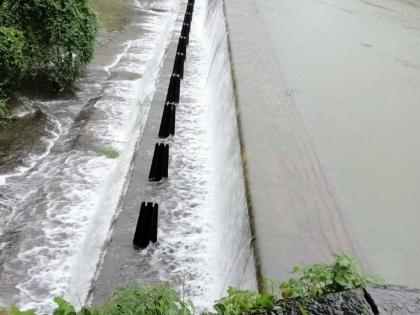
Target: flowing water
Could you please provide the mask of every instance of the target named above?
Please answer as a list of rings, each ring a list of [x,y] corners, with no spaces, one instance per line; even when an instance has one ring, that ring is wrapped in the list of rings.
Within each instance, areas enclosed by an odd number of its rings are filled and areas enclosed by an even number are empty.
[[[176,286],[200,308],[209,306],[231,286],[256,289],[256,276],[242,170],[231,76],[222,1],[196,0],[194,16],[181,90],[181,100],[177,108],[176,135],[167,141],[170,145],[169,178],[159,183],[147,182],[147,177],[166,93],[186,3],[183,3],[168,54],[168,61],[164,64],[158,92],[152,104],[153,108],[139,147],[140,152],[134,162],[132,178],[119,217],[114,225],[110,243],[96,281],[92,300],[96,303],[103,301],[120,283],[166,281]],[[131,243],[141,201],[151,201],[159,203],[159,243],[142,251],[133,249]]]
[[[75,302],[86,298],[122,195],[136,144],[141,137],[156,88],[157,80],[170,38],[180,25],[179,16],[182,3],[177,0],[110,1],[98,0],[94,3],[102,15],[102,28],[94,57],[86,73],[78,82],[79,89],[75,97],[50,100],[33,97],[22,97],[16,112],[21,118],[7,127],[1,137],[0,203],[0,305],[18,304],[26,308],[34,307],[44,311],[50,311],[52,296],[63,295]],[[186,102],[178,109],[177,134],[172,140],[170,173],[171,179],[166,183],[144,188],[148,194],[162,200],[162,208],[171,209],[171,215],[159,219],[172,221],[160,230],[160,247],[142,267],[151,272],[158,261],[160,280],[167,279],[179,285],[177,265],[185,266],[181,273],[189,275],[190,296],[201,305],[207,305],[230,285],[256,288],[255,271],[241,163],[222,3],[218,0],[197,0],[182,95]],[[118,149],[118,158],[109,159],[106,154]],[[173,248],[184,248],[173,255]]]
[[[7,135],[22,135],[10,140],[11,136],[2,141],[2,171],[0,177],[0,279],[0,305],[18,303],[25,307],[47,308],[53,296],[76,292],[82,301],[87,293],[111,220],[120,197],[135,145],[144,125],[154,91],[155,82],[168,40],[172,34],[173,27],[179,5],[176,0],[159,1],[119,2],[114,11],[114,18],[106,21],[107,25],[100,35],[94,58],[85,75],[78,84],[79,90],[74,98],[60,100],[22,99],[23,105],[17,110],[24,119],[8,127]],[[119,151],[118,159],[109,159],[99,153],[113,148]]]

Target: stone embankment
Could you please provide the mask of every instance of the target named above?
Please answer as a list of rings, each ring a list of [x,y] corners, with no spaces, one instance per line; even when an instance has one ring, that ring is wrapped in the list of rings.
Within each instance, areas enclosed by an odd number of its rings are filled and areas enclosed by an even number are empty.
[[[386,285],[382,286],[372,286],[367,288],[328,294],[317,299],[308,299],[302,300],[298,299],[282,300],[277,303],[276,310],[273,314],[282,315],[304,315],[308,314],[315,315],[390,315],[420,314],[420,290],[401,286]]]

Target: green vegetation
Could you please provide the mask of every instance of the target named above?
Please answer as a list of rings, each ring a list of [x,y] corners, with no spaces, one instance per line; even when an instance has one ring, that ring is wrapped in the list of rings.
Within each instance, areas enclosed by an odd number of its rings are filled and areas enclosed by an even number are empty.
[[[71,88],[75,80],[92,57],[95,37],[97,30],[97,22],[96,15],[90,6],[88,0],[1,0],[0,6],[0,99],[4,100],[16,89],[23,86],[32,86],[51,92],[58,92]],[[1,110],[0,118],[4,118],[5,113]]]
[[[52,315],[167,315],[194,315],[194,308],[192,303],[184,301],[177,292],[167,284],[156,284],[154,285],[132,285],[119,289],[111,299],[103,305],[96,308],[84,307],[77,312],[74,306],[63,299],[58,297],[53,300],[57,306]],[[302,275],[298,278],[292,278],[280,285],[280,290],[282,298],[299,298],[318,297],[323,294],[358,288],[378,280],[361,273],[354,259],[346,255],[334,255],[336,261],[332,264],[316,264],[303,268],[295,267],[293,272]],[[215,302],[213,312],[206,311],[201,315],[233,315],[270,313],[276,309],[275,302],[277,298],[274,291],[275,281],[268,280],[265,284],[271,286],[271,293],[259,293],[230,287],[226,296]],[[5,309],[0,309],[0,315],[36,315],[35,311],[31,310],[22,312],[15,306]],[[300,305],[299,312],[304,315],[309,313]]]
[[[224,297],[217,301],[214,307],[217,313],[215,314],[226,315],[235,315],[259,313],[270,311],[274,309],[274,305],[275,299],[274,295],[267,293],[261,293],[253,292],[246,290],[242,290],[230,287],[228,290],[228,295]]]
[[[114,296],[107,302],[98,308],[83,307],[80,311],[76,311],[75,307],[62,298],[56,297],[54,300],[57,306],[53,311],[53,315],[145,315],[193,315],[193,309],[192,305],[183,301],[175,290],[174,290],[166,284],[158,284],[154,285],[138,285],[128,286],[124,288],[118,289]],[[14,306],[6,309],[0,309],[0,314],[9,315],[36,315],[35,310],[21,311]]]
[[[119,155],[119,151],[117,149],[110,147],[106,148],[105,148],[98,150],[98,154],[101,155],[105,156],[106,158],[113,159],[117,158]]]
[[[167,315],[165,314],[182,315],[189,315],[193,314],[193,308],[191,304],[184,302],[176,291],[171,288],[166,284],[160,284],[152,286],[135,286],[127,287],[118,291],[116,295],[111,300],[98,310],[100,314],[112,315],[127,314],[136,314],[141,315],[145,314]]]
[[[353,258],[345,254],[341,255],[334,254],[335,262],[330,265],[322,263],[315,264],[304,268],[294,266],[293,273],[300,274],[299,278],[292,278],[287,281],[280,284],[281,296],[284,298],[309,297],[317,297],[324,294],[363,287],[367,284],[379,282],[379,279],[371,276],[365,275],[361,272],[359,267]]]
[[[25,55],[25,39],[22,32],[12,27],[8,27],[0,26],[0,67],[1,79],[0,86],[1,90],[5,92],[8,88],[17,82],[19,82],[28,71],[28,59]]]

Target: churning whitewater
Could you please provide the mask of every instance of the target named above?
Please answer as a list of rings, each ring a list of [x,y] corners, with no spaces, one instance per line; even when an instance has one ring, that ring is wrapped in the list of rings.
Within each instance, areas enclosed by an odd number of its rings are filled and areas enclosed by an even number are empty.
[[[196,0],[185,64],[184,78],[181,83],[180,101],[176,111],[176,127],[175,136],[166,140],[169,145],[169,177],[161,182],[148,182],[147,178],[157,138],[170,77],[174,62],[177,43],[182,25],[186,2],[182,4],[174,34],[159,79],[158,87],[133,166],[133,171],[120,214],[115,223],[110,241],[95,283],[92,302],[99,303],[108,297],[122,283],[132,282],[149,283],[165,281],[177,288],[185,298],[191,299],[199,309],[209,307],[231,286],[256,289],[256,275],[240,153],[236,114],[222,2],[218,0]],[[131,244],[141,202],[155,202],[159,204],[158,243],[140,251],[132,248]]]
[[[19,109],[21,116],[40,116],[39,122],[44,130],[41,139],[33,150],[26,155],[21,164],[2,167],[0,179],[0,244],[0,305],[18,304],[24,308],[37,308],[43,313],[51,310],[53,296],[63,295],[74,301],[83,301],[86,296],[123,189],[126,176],[137,141],[141,134],[155,89],[155,83],[168,41],[172,33],[179,6],[178,1],[173,0],[137,1],[132,4],[133,16],[125,27],[100,35],[94,58],[86,74],[79,82],[79,91],[74,99],[46,101],[36,99],[24,100],[25,105]],[[119,156],[114,160],[105,157],[107,150],[118,150]]]
[[[129,7],[130,16],[125,25],[101,33],[94,58],[86,74],[79,82],[79,91],[75,98],[59,100],[24,99],[19,115],[37,123],[39,139],[27,147],[29,152],[19,162],[10,162],[0,169],[0,305],[18,304],[24,308],[36,308],[42,312],[52,311],[52,297],[62,295],[74,303],[86,301],[94,277],[106,269],[107,253],[112,253],[112,221],[122,214],[121,200],[129,187],[133,154],[141,146],[143,133],[170,42],[181,26],[180,14],[187,4],[177,0],[146,0],[132,2]],[[159,203],[159,244],[144,251],[132,252],[131,239],[126,239],[123,250],[129,251],[137,268],[126,281],[167,281],[181,289],[200,307],[207,307],[230,286],[256,288],[255,269],[244,184],[223,8],[222,0],[196,0],[196,4],[179,107],[177,111],[177,133],[169,142],[171,147],[168,181],[147,184],[143,189],[146,196]],[[117,150],[118,158],[111,159],[108,155]]]

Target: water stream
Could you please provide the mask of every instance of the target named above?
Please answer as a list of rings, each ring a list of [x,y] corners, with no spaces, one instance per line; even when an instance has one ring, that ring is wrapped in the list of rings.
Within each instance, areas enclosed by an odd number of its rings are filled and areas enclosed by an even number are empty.
[[[155,82],[168,40],[171,36],[179,4],[175,0],[157,1],[121,2],[120,14],[125,14],[123,21],[112,21],[110,28],[103,30],[98,41],[95,56],[84,77],[78,83],[79,90],[74,98],[47,100],[35,98],[22,98],[22,106],[17,110],[24,119],[9,126],[5,134],[22,134],[16,139],[5,138],[2,143],[2,171],[0,177],[0,304],[9,305],[17,302],[24,307],[34,307],[48,311],[53,296],[64,294],[70,296],[76,291],[81,301],[86,296],[113,216],[121,194],[136,142],[142,131],[154,92]],[[99,152],[115,148],[120,153],[117,159],[108,159]]]
[[[94,5],[105,15],[94,58],[85,74],[78,82],[78,93],[73,97],[50,100],[33,97],[21,97],[17,111],[22,118],[8,126],[1,137],[0,202],[0,305],[18,304],[25,308],[36,308],[42,311],[51,311],[52,296],[63,295],[74,302],[85,300],[121,197],[125,190],[126,179],[137,143],[141,138],[155,92],[157,80],[170,38],[180,27],[180,7],[186,4],[176,0],[115,1],[112,5],[104,0],[97,0]],[[166,183],[144,187],[147,193],[161,201],[161,207],[171,210],[160,217],[164,226],[160,231],[160,247],[151,254],[147,251],[142,269],[152,275],[154,268],[159,271],[147,280],[167,280],[181,286],[181,278],[188,278],[189,294],[199,306],[207,306],[230,285],[251,288],[256,288],[255,270],[241,162],[222,2],[218,0],[197,0],[182,93],[183,102],[177,113],[177,136],[172,139],[170,177]],[[103,153],[114,150],[119,152],[117,159],[109,159]]]
[[[146,131],[139,145],[139,153],[134,162],[132,178],[119,216],[113,228],[113,232],[95,286],[92,302],[99,303],[122,283],[131,282],[149,283],[160,281],[168,282],[176,287],[199,308],[208,307],[231,286],[256,289],[256,276],[245,193],[231,76],[222,1],[196,0],[184,76],[181,86],[180,103],[177,107],[175,136],[167,140],[170,146],[169,178],[161,182],[147,182],[147,176],[155,144],[170,75],[186,3],[182,4],[175,31],[159,81],[159,90],[153,101],[151,115],[146,125]],[[158,244],[140,252],[132,248],[131,243],[141,201],[153,201],[159,204]]]

